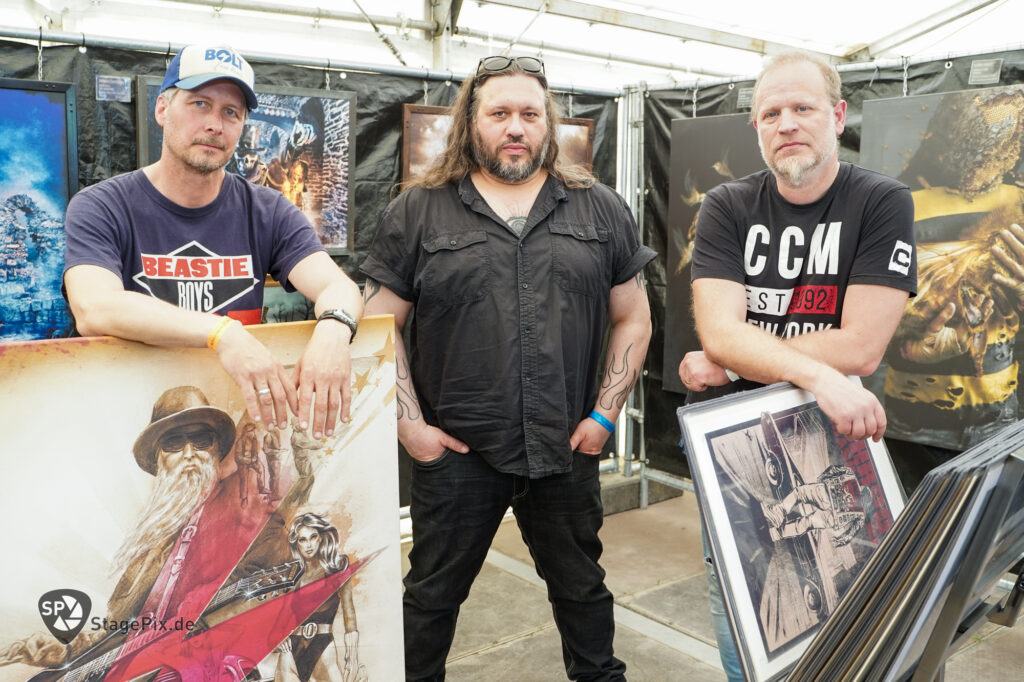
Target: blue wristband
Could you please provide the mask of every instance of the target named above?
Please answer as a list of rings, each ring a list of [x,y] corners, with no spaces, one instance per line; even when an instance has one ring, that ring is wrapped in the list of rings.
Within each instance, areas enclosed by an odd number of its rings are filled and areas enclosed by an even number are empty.
[[[614,433],[615,425],[604,416],[599,413],[595,410],[592,410],[589,417],[600,424],[603,427],[611,433]]]

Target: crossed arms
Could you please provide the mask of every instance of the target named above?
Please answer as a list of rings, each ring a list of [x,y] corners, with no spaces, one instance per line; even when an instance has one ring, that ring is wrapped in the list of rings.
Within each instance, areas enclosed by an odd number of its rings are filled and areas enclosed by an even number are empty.
[[[853,439],[869,437],[879,441],[885,429],[886,419],[880,403],[871,392],[848,381],[844,375],[868,376],[877,367],[898,324],[909,295],[907,291],[879,285],[850,285],[846,292],[840,328],[817,331],[783,340],[746,321],[746,293],[743,284],[721,279],[701,278],[693,282],[693,306],[698,335],[704,350],[687,353],[680,365],[679,373],[684,385],[696,392],[728,383],[725,367],[749,380],[767,384],[788,381],[812,393],[827,416],[834,422],[839,433]]]

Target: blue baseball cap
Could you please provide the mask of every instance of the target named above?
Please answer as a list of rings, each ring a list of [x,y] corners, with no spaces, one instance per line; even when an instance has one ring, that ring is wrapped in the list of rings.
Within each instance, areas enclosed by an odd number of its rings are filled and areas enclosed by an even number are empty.
[[[161,87],[161,92],[173,87],[185,90],[192,90],[212,81],[223,79],[230,80],[239,86],[243,93],[248,109],[252,111],[258,108],[258,101],[254,89],[254,73],[252,68],[240,54],[229,47],[222,46],[190,45],[183,48],[172,60],[169,65]]]

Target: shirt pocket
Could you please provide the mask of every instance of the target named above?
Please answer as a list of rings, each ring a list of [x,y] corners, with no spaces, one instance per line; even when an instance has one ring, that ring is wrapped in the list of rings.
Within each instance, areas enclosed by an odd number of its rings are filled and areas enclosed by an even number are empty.
[[[458,304],[479,300],[487,294],[491,284],[491,257],[487,242],[487,234],[484,229],[436,235],[421,243],[425,253],[420,275],[421,285],[421,296],[427,296],[431,301]]]
[[[551,234],[553,268],[556,282],[562,289],[594,297],[598,297],[607,292],[609,287],[605,258],[608,233],[607,229],[581,223],[551,222],[548,227]]]

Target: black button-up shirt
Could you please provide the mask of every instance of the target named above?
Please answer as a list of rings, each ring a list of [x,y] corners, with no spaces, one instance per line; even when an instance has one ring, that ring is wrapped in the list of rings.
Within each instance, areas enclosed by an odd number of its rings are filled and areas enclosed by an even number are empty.
[[[499,471],[537,478],[572,469],[570,435],[595,404],[610,289],[634,277],[657,253],[640,244],[635,223],[623,198],[601,184],[589,189],[569,189],[549,175],[536,200],[520,236],[494,213],[468,178],[435,191],[416,188],[404,192],[387,207],[362,271],[413,305],[410,357],[413,380],[426,421],[463,441]]]

